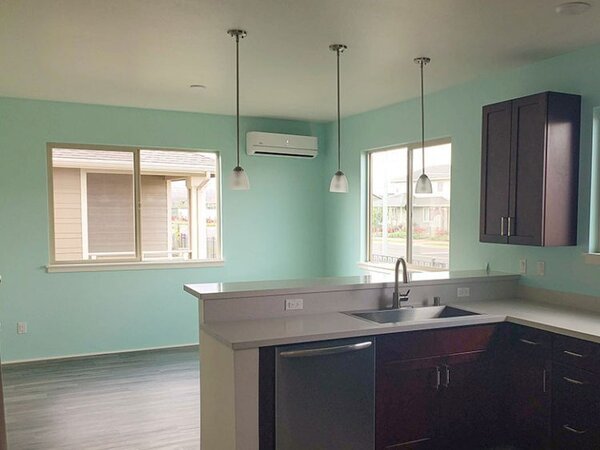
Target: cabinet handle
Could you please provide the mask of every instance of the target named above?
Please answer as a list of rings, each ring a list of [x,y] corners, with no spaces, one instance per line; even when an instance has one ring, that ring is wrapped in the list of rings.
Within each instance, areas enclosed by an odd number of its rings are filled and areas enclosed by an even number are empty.
[[[567,377],[563,377],[564,380],[569,383],[577,385],[584,385],[588,383],[581,381]]]
[[[547,371],[545,368],[543,371],[543,393],[546,393],[547,391]]]
[[[501,225],[500,236],[504,236],[505,232],[504,227],[504,221],[505,217],[501,217],[500,219]]]
[[[436,382],[435,389],[438,390],[439,390],[441,383],[441,372],[439,366],[436,366]]]
[[[570,426],[567,424],[563,425],[563,427],[566,430],[576,434],[583,434],[587,432],[587,430],[579,430]]]
[[[450,367],[446,365],[444,365],[445,371],[445,381],[443,385],[445,388],[449,387],[450,381]]]
[[[512,224],[511,218],[512,219],[509,215],[507,218],[507,236],[510,237],[512,233],[511,234]]]
[[[568,355],[571,356],[577,357],[579,358],[583,358],[584,356],[584,355],[577,353],[566,350],[564,350],[563,353]]]
[[[533,341],[522,338],[520,338],[519,341],[526,344],[534,346],[540,345],[538,344],[540,343]]]
[[[371,347],[372,343],[371,341],[360,342],[360,343],[338,346],[311,349],[286,351],[280,353],[279,356],[283,358],[297,358],[321,356],[339,354],[358,351]]]

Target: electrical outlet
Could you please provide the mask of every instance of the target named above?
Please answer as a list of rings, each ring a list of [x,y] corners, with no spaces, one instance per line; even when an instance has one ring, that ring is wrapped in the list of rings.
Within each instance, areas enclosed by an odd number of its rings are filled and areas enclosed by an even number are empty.
[[[302,310],[303,308],[303,299],[286,299],[285,302],[285,310]]]
[[[27,323],[25,322],[18,322],[17,325],[17,334],[26,334],[28,331]]]
[[[470,288],[466,287],[462,287],[464,288],[457,288],[457,297],[469,297],[470,295]]]
[[[520,260],[519,273],[522,274],[526,274],[527,272],[527,261],[526,259],[522,259]]]
[[[543,261],[538,261],[537,264],[537,275],[540,276],[544,276],[545,274],[545,262]]]

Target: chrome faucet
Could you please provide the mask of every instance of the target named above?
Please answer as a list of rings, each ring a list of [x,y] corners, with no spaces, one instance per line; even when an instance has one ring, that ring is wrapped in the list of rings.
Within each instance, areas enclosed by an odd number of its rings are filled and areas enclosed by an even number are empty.
[[[401,306],[401,302],[408,302],[409,298],[410,289],[405,292],[407,293],[399,294],[399,266],[402,265],[403,283],[405,285],[408,281],[407,268],[406,261],[402,258],[398,258],[395,265],[395,282],[394,287],[392,309],[399,309]]]

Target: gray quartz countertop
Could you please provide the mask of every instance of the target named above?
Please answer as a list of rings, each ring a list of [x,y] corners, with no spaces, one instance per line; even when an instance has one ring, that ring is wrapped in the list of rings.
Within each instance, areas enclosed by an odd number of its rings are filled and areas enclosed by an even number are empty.
[[[340,312],[267,319],[202,323],[201,329],[221,342],[235,350],[341,338],[365,336],[430,329],[496,323],[507,321],[573,337],[600,343],[600,313],[520,299],[451,302],[450,305],[466,310],[481,314],[479,315],[407,322],[396,324],[380,324],[356,318]]]
[[[394,281],[394,276],[385,274],[373,274],[374,275],[289,280],[243,282],[185,284],[184,290],[202,300],[216,300],[232,298],[253,297],[258,297],[270,295],[280,295],[290,293],[323,292],[327,291],[367,289],[391,287]],[[506,279],[518,279],[519,275],[500,272],[487,272],[483,270],[473,271],[416,272],[409,273],[409,281],[408,286],[431,285],[437,284],[458,283],[480,279],[483,281],[491,279],[497,280]]]

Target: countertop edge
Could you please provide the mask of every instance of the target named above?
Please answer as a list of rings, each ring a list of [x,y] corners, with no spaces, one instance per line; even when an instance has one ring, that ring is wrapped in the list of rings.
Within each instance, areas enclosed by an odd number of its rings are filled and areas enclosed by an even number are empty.
[[[232,291],[228,292],[201,292],[193,288],[194,283],[188,283],[184,284],[184,291],[203,301],[207,301],[231,299],[265,297],[275,296],[298,293],[322,293],[353,290],[384,289],[393,288],[394,284],[393,280],[388,281],[378,281],[370,283],[360,282],[336,285],[324,285],[306,286],[286,288],[280,288]],[[489,275],[466,275],[462,277],[443,279],[419,280],[411,281],[402,285],[409,287],[431,285],[449,285],[458,284],[466,282],[474,283],[496,281],[518,280],[521,276],[517,274],[503,273],[496,272]]]

